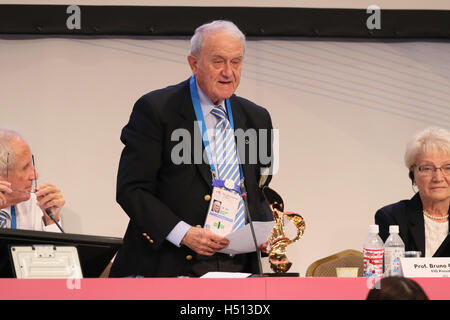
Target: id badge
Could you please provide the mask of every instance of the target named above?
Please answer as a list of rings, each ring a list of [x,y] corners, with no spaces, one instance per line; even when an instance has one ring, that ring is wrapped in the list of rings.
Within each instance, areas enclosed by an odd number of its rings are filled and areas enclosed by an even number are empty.
[[[217,235],[224,236],[232,232],[233,224],[238,210],[238,206],[241,198],[237,192],[229,190],[225,188],[218,187],[214,187],[213,190],[204,227]]]

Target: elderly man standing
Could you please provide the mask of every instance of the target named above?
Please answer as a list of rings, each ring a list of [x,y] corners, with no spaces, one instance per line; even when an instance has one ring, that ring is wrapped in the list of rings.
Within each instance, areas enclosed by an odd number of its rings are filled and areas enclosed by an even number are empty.
[[[16,132],[8,130],[0,129],[0,228],[24,229],[42,231],[61,232],[54,222],[44,211],[50,210],[56,221],[60,221],[59,213],[65,202],[61,192],[53,185],[49,184],[45,184],[38,186],[33,190],[33,182],[37,177],[37,173],[34,167],[33,158],[30,148],[26,141]]]
[[[261,190],[263,169],[271,166],[272,152],[271,136],[272,124],[268,110],[233,94],[239,85],[245,50],[245,36],[233,23],[226,21],[215,21],[198,27],[191,41],[191,52],[187,59],[194,76],[176,85],[148,93],[136,102],[128,124],[123,128],[121,139],[125,146],[120,161],[117,184],[117,200],[130,218],[123,245],[116,256],[110,276],[114,277],[137,276],[162,277],[189,276],[196,277],[212,271],[257,273],[258,269],[256,253],[230,255],[217,252],[228,246],[229,240],[213,231],[205,221],[213,201],[219,193],[227,193],[234,202],[223,210],[230,213],[233,231],[248,222],[241,194],[246,188],[250,217],[255,221],[272,221],[272,215]],[[179,142],[175,138],[178,132],[188,132],[193,139],[181,153],[174,152]],[[246,139],[242,149],[237,138],[237,130],[257,132],[255,139]],[[271,156],[268,162],[259,158],[253,162],[249,160],[254,155],[247,152],[260,153],[261,149]],[[198,145],[202,146],[199,157],[195,152]],[[174,155],[179,155],[185,160],[174,159]],[[266,186],[270,180],[270,175],[265,181]]]

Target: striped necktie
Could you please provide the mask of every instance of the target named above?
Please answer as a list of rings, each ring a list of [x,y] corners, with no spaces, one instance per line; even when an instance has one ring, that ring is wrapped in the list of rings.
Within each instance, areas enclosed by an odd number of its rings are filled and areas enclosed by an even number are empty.
[[[7,228],[9,228],[8,223],[11,220],[9,215],[6,211],[0,210],[0,229]]]
[[[216,127],[215,146],[217,167],[219,179],[224,181],[229,180],[233,181],[233,183],[239,185],[240,179],[240,172],[238,158],[236,151],[236,146],[234,138],[234,134],[223,106],[217,105],[211,112],[218,120]],[[243,201],[241,197],[238,207],[238,210],[234,221],[232,230],[234,231],[245,225],[245,213]]]

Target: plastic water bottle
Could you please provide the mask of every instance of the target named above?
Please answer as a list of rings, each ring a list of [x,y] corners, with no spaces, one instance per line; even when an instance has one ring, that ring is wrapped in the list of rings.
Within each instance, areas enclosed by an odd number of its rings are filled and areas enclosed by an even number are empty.
[[[390,234],[386,241],[384,246],[385,250],[384,255],[384,276],[401,276],[400,258],[404,257],[405,253],[405,246],[402,240],[399,235],[399,225],[390,225],[389,230]]]
[[[369,226],[369,234],[364,244],[363,252],[364,256],[364,277],[381,277],[383,274],[383,261],[384,247],[382,239],[378,236],[379,229],[378,225],[374,224]]]

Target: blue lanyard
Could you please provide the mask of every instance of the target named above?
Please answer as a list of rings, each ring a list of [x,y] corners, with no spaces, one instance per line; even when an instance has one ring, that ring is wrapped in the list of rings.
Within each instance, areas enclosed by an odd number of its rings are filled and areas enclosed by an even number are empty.
[[[209,140],[202,110],[198,93],[195,75],[192,75],[190,79],[190,88],[191,98],[194,108],[197,120],[205,149],[212,172],[215,173],[215,167],[213,162],[210,148],[210,144]],[[227,109],[228,116],[231,128],[234,132],[234,123],[230,103],[228,98],[225,100]],[[236,151],[239,162],[240,179],[241,181],[244,177],[238,153],[236,147]]]
[[[15,229],[17,228],[16,223],[16,212],[14,204],[12,207],[11,205],[11,229]]]

